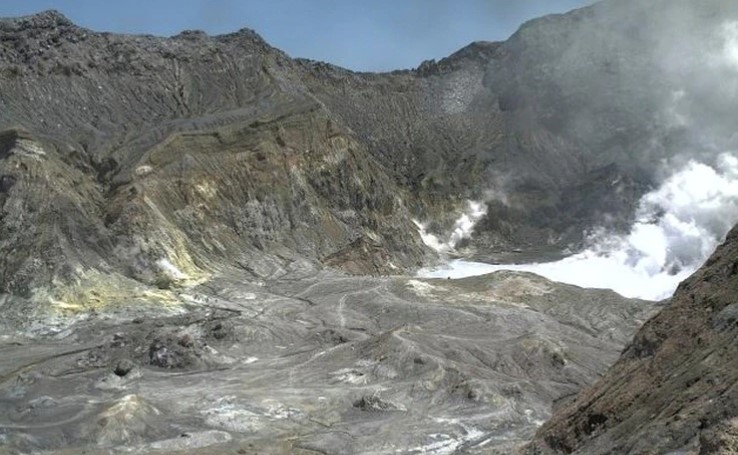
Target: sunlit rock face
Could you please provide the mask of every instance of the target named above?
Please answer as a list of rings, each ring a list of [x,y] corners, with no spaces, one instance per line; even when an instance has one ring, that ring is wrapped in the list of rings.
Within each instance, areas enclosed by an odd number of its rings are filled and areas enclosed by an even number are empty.
[[[254,276],[267,276],[297,259],[360,273],[386,274],[412,270],[432,256],[412,222],[421,222],[427,239],[437,237],[436,249],[462,248],[462,254],[489,261],[513,261],[511,250],[539,259],[585,250],[595,228],[627,235],[637,218],[642,196],[665,182],[664,159],[676,170],[691,159],[713,167],[719,153],[730,152],[735,141],[730,114],[735,100],[735,7],[713,0],[705,2],[605,2],[567,14],[530,21],[504,43],[475,42],[439,62],[426,62],[417,69],[383,74],[358,74],[326,64],[289,58],[249,30],[216,37],[190,32],[167,38],[104,34],[80,28],[56,12],[2,21],[0,57],[0,129],[9,130],[2,142],[2,199],[10,214],[2,222],[10,240],[0,245],[7,262],[0,265],[5,291],[26,296],[53,280],[74,284],[88,268],[165,288],[168,282],[199,282],[226,266],[244,267]],[[42,230],[49,247],[31,246],[34,229]],[[31,254],[21,259],[12,250],[22,243]],[[64,183],[53,191],[51,181]]]

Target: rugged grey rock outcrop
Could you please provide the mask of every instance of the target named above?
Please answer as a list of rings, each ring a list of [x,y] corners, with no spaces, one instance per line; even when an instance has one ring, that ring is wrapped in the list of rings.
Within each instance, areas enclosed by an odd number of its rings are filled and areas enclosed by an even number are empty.
[[[504,259],[515,249],[536,260],[581,242],[585,227],[626,228],[639,198],[657,178],[655,164],[689,149],[708,158],[737,144],[730,113],[736,97],[695,68],[713,61],[699,46],[726,44],[712,32],[738,16],[735,5],[720,1],[612,1],[527,23],[505,43],[477,42],[438,62],[428,61],[416,69],[382,74],[354,73],[328,64],[289,58],[250,30],[214,37],[192,30],[168,38],[100,33],[80,28],[56,12],[0,20],[0,398],[0,451],[70,453],[88,452],[239,453],[507,453],[531,438],[555,402],[571,411],[588,398],[573,396],[605,371],[640,324],[656,310],[654,304],[552,283],[532,275],[504,273],[464,280],[414,280],[400,276],[435,257],[422,243],[413,220],[430,221],[430,230],[443,231],[466,199],[485,200],[489,210],[466,247],[471,256]],[[647,334],[684,303],[691,281],[671,309],[652,321],[630,349],[621,374],[647,367],[642,358],[657,352],[671,333]],[[584,419],[578,410],[548,425],[541,434],[550,449],[569,451],[584,447],[591,433],[567,433],[566,424]],[[699,410],[706,419],[702,447],[729,447],[735,424],[714,408]],[[586,428],[619,428],[604,410]],[[680,435],[697,436],[694,418],[679,416]],[[656,420],[651,437],[665,448],[668,431]],[[730,326],[731,312],[721,312],[714,327]],[[716,73],[731,82],[734,69],[721,67]],[[676,24],[689,34],[663,34]]]
[[[738,403],[736,384],[736,300],[738,245],[738,229],[734,229],[702,269],[680,285],[670,304],[641,328],[615,365],[595,384],[578,395],[576,399],[556,410],[553,417],[539,432],[527,452],[531,454],[565,453],[588,454],[651,454],[674,453],[709,455],[734,453],[738,445],[736,430],[736,411]]]
[[[26,297],[53,280],[71,282],[80,279],[80,271],[90,269],[148,284],[215,273],[220,267],[240,264],[261,277],[272,272],[257,265],[265,255],[282,267],[291,257],[326,263],[360,273],[383,273],[414,268],[427,254],[410,219],[437,220],[430,228],[442,229],[465,198],[488,199],[489,213],[471,243],[478,255],[492,258],[511,249],[557,252],[580,241],[584,229],[600,224],[619,230],[626,226],[635,203],[653,179],[652,164],[678,147],[679,129],[665,126],[654,113],[663,108],[663,95],[682,81],[662,83],[665,68],[650,64],[659,46],[631,49],[624,37],[629,30],[613,29],[611,42],[592,37],[614,18],[609,2],[564,15],[531,22],[504,43],[474,43],[441,61],[424,63],[418,69],[384,74],[358,74],[326,64],[292,59],[249,30],[216,37],[192,30],[169,38],[98,33],[78,27],[56,12],[0,21],[0,130],[5,130],[2,154],[3,240],[0,251],[6,260],[0,269],[4,292]],[[635,28],[650,16],[632,5],[623,9]],[[42,231],[50,242],[31,242],[34,230]],[[21,244],[33,254],[18,257]],[[593,49],[578,49],[582,41]]]
[[[222,264],[258,268],[250,256],[298,256],[317,261],[336,255],[361,239],[383,251],[384,257],[367,255],[355,267],[357,272],[387,272],[390,261],[400,268],[414,267],[424,253],[408,212],[406,192],[384,174],[365,149],[302,84],[291,60],[249,31],[213,38],[194,32],[168,39],[101,34],[78,28],[54,12],[29,18],[3,21],[0,31],[3,35],[0,126],[5,126],[2,156],[4,229],[18,233],[15,237],[3,236],[2,254],[9,262],[2,268],[4,291],[27,297],[33,288],[56,279],[69,282],[81,268],[115,272],[148,284],[158,281],[157,274],[174,272],[174,278],[211,273]],[[33,228],[55,237],[53,248],[31,240]],[[16,256],[21,245],[43,254]],[[164,260],[175,266],[168,271],[155,263]]]

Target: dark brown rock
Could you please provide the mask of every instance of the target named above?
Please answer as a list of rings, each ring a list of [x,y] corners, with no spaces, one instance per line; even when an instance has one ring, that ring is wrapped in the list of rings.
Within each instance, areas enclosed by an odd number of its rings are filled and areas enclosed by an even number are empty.
[[[738,407],[738,370],[734,367],[738,361],[738,327],[735,323],[734,308],[738,291],[738,277],[732,271],[738,256],[738,228],[735,228],[702,269],[680,285],[668,306],[644,325],[624,351],[619,361],[596,384],[580,393],[576,399],[560,408],[538,433],[527,453],[627,454],[666,453],[688,447],[694,453],[706,454],[731,453],[735,445],[735,420]]]
[[[124,359],[119,361],[116,365],[114,369],[114,374],[120,377],[125,377],[129,373],[135,368],[135,364],[131,361],[127,359]]]

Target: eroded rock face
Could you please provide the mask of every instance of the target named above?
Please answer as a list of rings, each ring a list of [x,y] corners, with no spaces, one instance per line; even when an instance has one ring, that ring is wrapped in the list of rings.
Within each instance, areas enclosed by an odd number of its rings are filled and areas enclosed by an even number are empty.
[[[736,346],[736,293],[738,289],[737,263],[738,259],[738,229],[734,229],[702,269],[680,285],[670,304],[640,329],[619,360],[602,379],[584,391],[573,401],[557,410],[551,420],[538,433],[527,453],[576,453],[580,454],[619,453],[672,453],[717,454],[730,453],[736,448],[735,413],[738,408],[738,395],[734,389],[738,374],[734,368],[738,353]]]
[[[486,199],[490,206],[468,248],[487,258],[519,247],[534,260],[578,241],[583,230],[611,218],[614,230],[627,226],[634,205],[653,181],[653,164],[696,142],[686,128],[663,116],[664,102],[685,84],[696,91],[684,103],[722,150],[735,142],[729,97],[716,97],[696,74],[652,63],[663,49],[657,31],[679,17],[661,12],[668,2],[608,1],[583,10],[530,22],[505,43],[474,43],[443,60],[388,74],[358,74],[325,64],[288,58],[250,30],[214,37],[193,30],[168,38],[112,35],[79,28],[56,12],[0,21],[0,350],[0,444],[22,452],[50,450],[76,454],[83,450],[191,453],[199,450],[326,453],[509,452],[530,438],[557,401],[563,411],[540,434],[540,450],[644,450],[700,447],[706,453],[732,448],[735,431],[730,343],[737,312],[731,306],[734,234],[706,269],[684,285],[672,306],[646,326],[608,377],[611,395],[586,392],[571,403],[573,395],[604,372],[654,306],[601,291],[585,291],[524,274],[503,274],[457,281],[375,277],[412,270],[428,257],[412,219],[433,219],[441,230],[465,199]],[[713,0],[702,2],[693,29],[705,33],[718,22],[736,17],[735,7]],[[692,36],[686,33],[679,50],[689,50]],[[365,277],[346,277],[330,267]]]
[[[249,30],[215,38],[199,33],[186,33],[167,39],[142,36],[118,36],[81,29],[55,12],[1,21],[0,70],[0,130],[5,130],[0,141],[0,201],[3,207],[0,219],[0,280],[3,292],[28,299],[50,290],[48,284],[84,282],[88,270],[166,289],[177,284],[200,281],[225,267],[243,267],[251,277],[268,276],[295,259],[319,262],[351,249],[357,238],[369,238],[381,254],[351,263],[351,272],[380,274],[414,267],[427,254],[411,221],[412,198],[368,154],[365,146],[302,84],[295,63]]]
[[[89,281],[88,270],[166,289],[180,282],[198,282],[226,267],[242,267],[259,278],[279,272],[295,260],[332,265],[354,273],[383,274],[412,269],[428,257],[411,219],[431,220],[441,230],[455,217],[464,199],[487,200],[489,208],[468,249],[481,257],[494,258],[512,249],[558,252],[581,241],[583,230],[599,225],[622,230],[627,226],[635,204],[653,181],[653,165],[685,148],[693,136],[665,117],[666,100],[694,78],[663,64],[660,32],[674,17],[660,14],[662,4],[645,6],[629,1],[623,7],[607,2],[567,14],[531,21],[504,43],[475,42],[439,62],[425,62],[419,69],[380,74],[355,73],[323,63],[291,59],[250,30],[214,37],[193,30],[168,38],[117,35],[82,29],[55,12],[0,21],[0,131],[0,202],[3,206],[0,274],[3,292],[28,298],[50,292],[45,286],[54,280],[66,283]],[[734,16],[735,11],[712,0],[695,13],[695,35]],[[703,119],[702,98],[686,100]],[[715,116],[711,129],[725,146],[719,120]],[[608,28],[608,40],[598,34]]]

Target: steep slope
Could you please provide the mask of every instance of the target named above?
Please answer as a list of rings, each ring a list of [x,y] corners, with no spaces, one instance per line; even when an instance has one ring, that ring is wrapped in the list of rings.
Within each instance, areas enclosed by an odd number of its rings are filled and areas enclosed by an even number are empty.
[[[540,431],[527,453],[632,454],[691,453],[703,455],[733,453],[738,449],[736,426],[738,403],[738,372],[735,367],[738,351],[736,344],[738,274],[738,228],[735,228],[702,269],[680,285],[669,305],[640,329],[619,360],[602,379],[584,391],[572,402],[560,407]]]
[[[437,233],[448,227],[466,198],[485,200],[489,210],[470,243],[470,253],[493,258],[513,249],[555,253],[582,241],[585,230],[600,225],[621,231],[628,226],[636,202],[657,178],[656,164],[687,149],[709,155],[736,142],[719,115],[734,97],[709,92],[706,76],[698,79],[666,54],[665,31],[669,23],[689,26],[690,33],[674,42],[692,59],[702,47],[718,51],[722,42],[709,31],[736,16],[736,9],[714,0],[693,7],[685,0],[645,5],[630,1],[605,3],[527,23],[505,43],[477,42],[438,62],[428,61],[415,70],[378,74],[355,73],[326,64],[288,58],[250,30],[214,37],[193,30],[168,38],[100,33],[80,28],[56,12],[0,21],[0,130],[8,137],[21,135],[44,152],[33,159],[34,178],[14,159],[4,164],[6,211],[18,210],[26,196],[49,202],[58,194],[76,201],[74,208],[49,217],[42,211],[4,217],[5,229],[23,233],[3,247],[9,256],[0,275],[17,277],[3,291],[28,295],[31,288],[54,279],[73,280],[76,270],[92,267],[147,283],[207,276],[222,266],[241,265],[264,276],[298,257],[366,274],[414,268],[427,255],[411,221],[419,218]],[[52,232],[56,225],[77,226],[86,234],[74,240],[70,229],[58,231],[56,244],[72,243],[74,247],[41,257],[14,260],[8,248],[35,249],[27,235],[35,229]],[[674,113],[709,124],[711,144],[703,144],[685,125],[673,122]],[[2,156],[19,156],[8,139]],[[46,178],[70,183],[52,191]],[[678,91],[685,92],[676,108],[669,103]],[[31,184],[35,192],[20,191]]]
[[[362,275],[402,273],[431,258],[411,220],[431,221],[430,230],[443,231],[466,198],[486,200],[488,212],[470,243],[470,253],[493,257],[517,247],[535,259],[581,241],[584,229],[600,224],[624,230],[639,198],[658,177],[655,165],[688,149],[707,158],[736,144],[730,113],[735,104],[729,55],[719,62],[721,82],[688,69],[710,62],[732,41],[721,26],[738,17],[735,7],[720,1],[621,0],[530,22],[504,43],[474,43],[443,60],[388,74],[359,74],[321,63],[291,59],[249,30],[213,37],[192,30],[169,38],[115,35],[82,29],[55,12],[0,21],[0,345],[0,442],[12,450],[195,452],[205,447],[234,451],[329,453],[507,452],[529,438],[557,400],[565,411],[541,432],[540,450],[574,451],[600,430],[592,450],[609,450],[730,444],[731,370],[709,363],[731,353],[734,232],[705,271],[684,285],[673,304],[647,326],[609,377],[635,381],[626,389],[612,383],[613,400],[587,392],[571,403],[573,394],[600,376],[655,305],[609,293],[556,284],[527,274],[504,273],[458,281],[346,276],[323,265]],[[677,23],[687,32],[668,43],[668,27]],[[655,377],[666,385],[654,391],[648,382]],[[597,412],[579,411],[585,402],[598,406]],[[702,365],[690,352],[707,354]],[[663,56],[674,45],[683,53]]]
[[[301,85],[289,57],[270,47],[250,30],[214,38],[192,31],[167,39],[142,36],[118,36],[81,29],[57,13],[49,12],[30,17],[0,20],[0,107],[2,199],[0,254],[2,292],[30,299],[54,282],[53,294],[66,284],[82,282],[89,275],[118,276],[151,285],[197,282],[228,266],[240,266],[255,277],[270,275],[297,258],[343,266],[354,273],[380,273],[416,266],[425,253],[411,220],[406,191],[389,178],[347,128]],[[352,250],[362,251],[360,260],[347,260]]]
[[[354,130],[378,161],[398,175],[401,182],[433,203],[449,196],[484,199],[489,205],[487,220],[479,224],[472,243],[480,253],[516,248],[536,250],[548,246],[556,250],[581,241],[582,231],[596,225],[622,230],[628,225],[639,196],[663,178],[662,173],[685,156],[713,159],[717,151],[733,150],[737,143],[729,120],[736,101],[732,27],[738,16],[738,6],[721,0],[698,2],[688,0],[643,2],[627,0],[606,1],[565,14],[547,16],[524,24],[507,42],[477,42],[442,60],[425,62],[418,69],[384,74],[357,74],[322,63],[302,62],[309,74],[303,79],[313,93]],[[439,219],[448,206],[429,204],[425,217]]]
[[[504,233],[490,224],[479,224],[493,238],[483,243],[486,247],[492,246],[499,251],[514,247],[527,248],[538,238],[555,237],[565,230],[550,223],[550,213],[533,213],[542,206],[563,210],[564,204],[558,204],[561,194],[575,182],[589,181],[587,161],[580,146],[533,123],[517,129],[512,115],[500,108],[500,94],[486,85],[491,70],[496,73],[495,62],[504,56],[505,43],[477,42],[438,62],[426,62],[416,70],[377,74],[359,74],[319,62],[300,61],[307,72],[304,80],[310,90],[349,126],[377,159],[401,184],[419,196],[418,216],[438,222],[437,231],[442,232],[456,216],[453,210],[463,199],[481,199],[498,210],[490,212],[489,220],[508,222],[511,227]],[[560,247],[578,239],[574,236],[554,242]],[[572,230],[581,232],[581,225],[593,223],[593,215]],[[567,207],[563,218],[571,222]],[[630,211],[633,200],[624,202]]]

